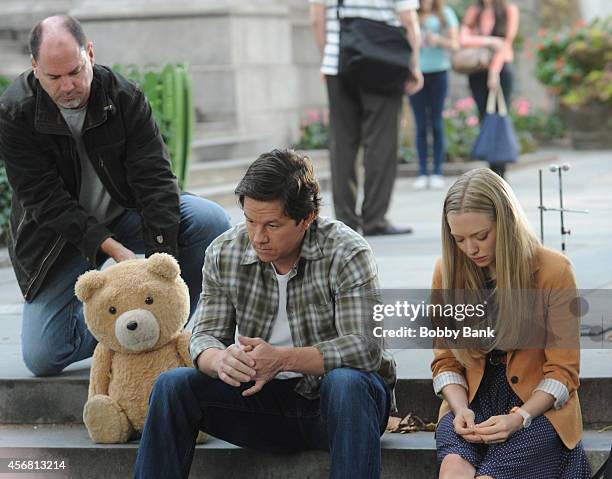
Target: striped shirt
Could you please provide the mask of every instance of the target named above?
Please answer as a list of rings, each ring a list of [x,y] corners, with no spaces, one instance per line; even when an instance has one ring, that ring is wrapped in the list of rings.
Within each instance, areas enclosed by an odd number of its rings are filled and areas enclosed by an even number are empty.
[[[345,0],[343,6],[340,10],[340,18],[364,18],[384,22],[395,27],[401,25],[397,15],[400,12],[419,9],[419,0]],[[322,73],[328,75],[338,75],[340,34],[340,24],[338,20],[337,0],[308,0],[312,3],[323,4],[326,8],[326,38],[321,69]]]
[[[290,272],[287,287],[286,311],[293,343],[297,347],[313,346],[322,353],[325,373],[335,368],[346,367],[366,371],[378,371],[392,390],[396,382],[395,363],[390,354],[383,349],[382,339],[373,337],[372,307],[381,302],[376,264],[370,247],[363,238],[340,222],[318,217],[306,232],[299,259]],[[214,240],[206,251],[203,273],[203,289],[194,318],[195,324],[190,344],[190,352],[195,365],[199,354],[209,348],[224,349],[233,342],[237,326],[241,335],[260,338],[269,341],[277,314],[279,299],[279,289],[275,271],[271,263],[261,262],[249,241],[245,225],[241,224],[229,230]],[[317,398],[322,376],[304,375],[295,388],[296,392],[309,399]]]

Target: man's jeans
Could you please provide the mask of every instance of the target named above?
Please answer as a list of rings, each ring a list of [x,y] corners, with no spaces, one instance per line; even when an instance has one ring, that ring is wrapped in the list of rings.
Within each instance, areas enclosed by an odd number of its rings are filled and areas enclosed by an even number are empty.
[[[244,397],[240,394],[254,383],[243,383],[239,389],[191,368],[179,368],[161,374],[157,380],[150,397],[148,414],[140,444],[135,470],[135,478],[187,478],[193,458],[196,437],[200,430],[239,446],[265,451],[288,452],[317,449],[330,451],[331,457],[330,478],[379,478],[381,465],[380,436],[386,427],[390,405],[390,392],[379,375],[346,368],[335,369],[324,375],[320,390],[320,399],[309,400],[293,391],[298,379],[272,380],[258,393],[250,397]]]
[[[97,342],[85,325],[81,303],[74,293],[74,286],[79,276],[90,269],[90,265],[72,245],[68,244],[64,249],[49,272],[39,293],[32,302],[24,304],[22,327],[22,352],[24,361],[29,370],[37,376],[58,375],[69,364],[92,356]],[[229,217],[222,208],[215,203],[193,195],[181,195],[180,211],[179,252],[179,261],[182,276],[189,288],[190,300],[190,314],[194,313],[201,291],[203,266],[205,250],[212,240],[229,228]],[[127,210],[109,226],[118,241],[136,253],[144,253],[141,220],[135,210]]]

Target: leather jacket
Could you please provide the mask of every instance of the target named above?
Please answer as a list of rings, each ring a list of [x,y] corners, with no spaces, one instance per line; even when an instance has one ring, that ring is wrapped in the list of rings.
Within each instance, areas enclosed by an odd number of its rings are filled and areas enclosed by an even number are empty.
[[[46,275],[66,244],[70,243],[88,260],[92,267],[98,267],[106,258],[99,248],[102,242],[113,234],[107,227],[88,215],[78,202],[81,185],[81,170],[75,142],[58,108],[30,70],[17,77],[0,98],[0,160],[4,162],[8,178],[13,191],[11,216],[9,228],[9,252],[19,285],[26,301],[31,301],[39,290]],[[145,253],[148,257],[155,252],[166,252],[176,256],[180,214],[178,182],[171,170],[169,157],[146,97],[135,85],[106,67],[95,65],[90,96],[83,128],[83,141],[95,171],[113,199],[125,208],[136,209],[142,219]]]

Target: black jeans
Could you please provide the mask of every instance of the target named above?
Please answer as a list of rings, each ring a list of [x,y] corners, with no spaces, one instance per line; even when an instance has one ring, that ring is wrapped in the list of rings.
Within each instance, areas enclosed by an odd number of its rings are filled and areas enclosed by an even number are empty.
[[[488,71],[483,71],[475,74],[469,75],[469,84],[472,95],[477,105],[481,124],[486,112],[486,106],[489,89],[488,88]],[[513,66],[511,63],[505,63],[500,73],[500,82],[504,97],[509,108],[510,108],[514,77]],[[505,163],[493,163],[489,165],[492,170],[502,177],[504,177],[506,167]]]

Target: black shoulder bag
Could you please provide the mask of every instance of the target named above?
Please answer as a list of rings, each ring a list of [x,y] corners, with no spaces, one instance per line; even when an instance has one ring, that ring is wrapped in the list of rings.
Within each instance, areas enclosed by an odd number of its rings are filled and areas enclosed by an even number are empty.
[[[340,38],[339,75],[348,82],[366,91],[389,95],[401,94],[410,74],[411,48],[406,36],[406,30],[402,27],[393,26],[384,22],[361,18],[345,18],[340,16],[340,10],[344,4],[344,0],[338,0],[337,17],[340,24]]]

